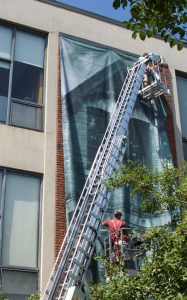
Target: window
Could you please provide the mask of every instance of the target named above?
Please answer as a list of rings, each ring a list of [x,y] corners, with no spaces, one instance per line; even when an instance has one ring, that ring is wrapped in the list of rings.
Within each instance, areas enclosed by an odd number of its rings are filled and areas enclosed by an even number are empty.
[[[38,256],[40,240],[39,231],[40,209],[40,197],[41,177],[12,172],[7,170],[0,171],[0,191],[2,191],[1,208],[2,218],[1,220],[2,232],[0,237],[2,242],[1,263],[1,281],[3,294],[10,300],[24,299],[32,294],[38,289],[39,265],[39,258]]]
[[[15,126],[26,128],[39,131],[43,131],[43,115],[44,107],[43,103],[44,77],[45,38],[46,37],[23,31],[16,27],[7,27],[3,25],[0,25],[0,123]]]
[[[183,75],[182,73],[178,73],[177,71],[176,76],[177,84],[177,88],[179,104],[180,115],[181,125],[182,135],[183,143],[184,159],[187,160],[187,120],[186,116],[187,112],[187,75]]]

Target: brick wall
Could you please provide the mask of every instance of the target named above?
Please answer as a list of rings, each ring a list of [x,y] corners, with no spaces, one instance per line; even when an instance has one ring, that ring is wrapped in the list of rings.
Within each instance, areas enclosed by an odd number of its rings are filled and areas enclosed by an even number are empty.
[[[57,90],[58,88],[57,101],[57,138],[56,142],[57,142],[56,165],[56,196],[55,219],[55,258],[56,258],[63,240],[66,233],[66,211],[65,188],[64,164],[64,162],[63,141],[62,126],[62,110],[61,87],[61,81],[60,58],[60,38],[59,36],[58,58],[58,85]]]
[[[170,145],[172,155],[174,164],[175,169],[176,168],[178,167],[177,162],[176,144],[175,139],[174,124],[173,117],[173,113],[172,100],[171,96],[169,96],[165,94],[165,97],[167,101],[168,105],[168,109],[167,124],[167,132]],[[171,90],[170,87],[169,68],[166,65],[165,69],[166,79],[168,88]]]
[[[60,38],[59,36],[58,59],[58,83],[57,116],[57,144],[56,167],[56,196],[55,219],[55,258],[58,253],[63,240],[66,233],[66,212],[65,189],[64,163],[63,141],[62,126],[62,110],[61,87],[60,52]],[[176,148],[174,128],[173,115],[172,100],[170,96],[165,95],[168,105],[167,129],[168,136],[174,163],[174,166],[177,167],[177,161]],[[169,68],[165,67],[166,78],[168,87],[170,90]]]

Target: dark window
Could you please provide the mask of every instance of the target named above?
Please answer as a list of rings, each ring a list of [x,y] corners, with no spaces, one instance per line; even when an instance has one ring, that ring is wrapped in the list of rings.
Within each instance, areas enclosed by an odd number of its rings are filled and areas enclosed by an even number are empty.
[[[45,43],[45,39],[44,37],[18,30],[14,27],[10,28],[0,25],[0,123],[41,131],[43,130],[43,96],[44,74],[44,63]]]
[[[10,64],[11,63],[0,60],[0,123],[5,124],[6,124],[7,104],[8,96],[9,72],[10,72]]]

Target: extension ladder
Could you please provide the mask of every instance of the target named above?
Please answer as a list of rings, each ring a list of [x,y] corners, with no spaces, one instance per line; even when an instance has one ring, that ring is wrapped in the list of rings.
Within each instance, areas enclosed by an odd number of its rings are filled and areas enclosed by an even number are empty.
[[[104,136],[93,163],[79,200],[57,258],[45,291],[41,300],[45,299],[50,300],[54,299],[58,300],[67,298],[67,293],[70,288],[75,286],[80,290],[82,287],[84,278],[91,259],[98,234],[107,209],[109,200],[111,195],[111,191],[107,189],[103,181],[112,176],[115,172],[119,171],[126,148],[127,140],[125,134],[135,103],[146,69],[146,63],[156,61],[160,58],[150,53],[147,57],[134,64],[134,67],[128,69],[128,73],[124,82],[111,119]]]

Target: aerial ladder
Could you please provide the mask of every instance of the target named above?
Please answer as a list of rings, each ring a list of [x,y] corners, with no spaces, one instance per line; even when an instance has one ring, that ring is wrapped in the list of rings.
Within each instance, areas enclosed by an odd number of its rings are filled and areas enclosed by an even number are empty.
[[[127,139],[125,135],[128,125],[138,94],[141,94],[147,102],[164,93],[169,94],[166,81],[165,73],[160,71],[160,57],[151,53],[135,63],[132,68],[128,68],[128,72],[123,85],[119,96],[111,119],[107,128],[100,146],[98,150],[90,171],[75,210],[59,252],[45,291],[41,300],[73,300],[75,299],[84,300],[84,294],[82,290],[84,280],[94,249],[98,234],[106,212],[111,195],[111,191],[106,187],[105,180],[114,175],[114,173],[119,171],[125,152],[127,144]],[[147,68],[147,64],[151,64],[154,80],[149,86],[141,89],[143,82],[143,78]]]

